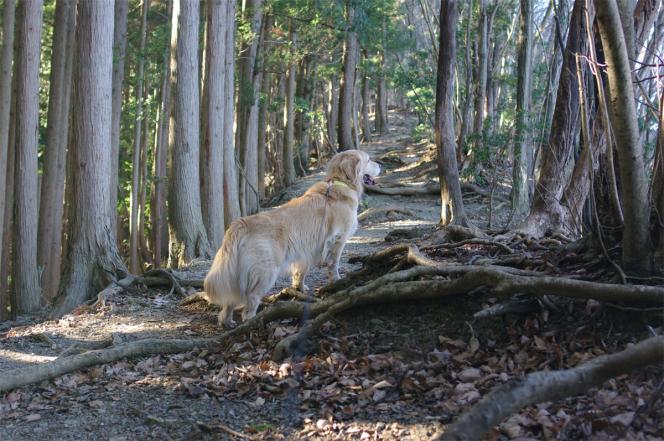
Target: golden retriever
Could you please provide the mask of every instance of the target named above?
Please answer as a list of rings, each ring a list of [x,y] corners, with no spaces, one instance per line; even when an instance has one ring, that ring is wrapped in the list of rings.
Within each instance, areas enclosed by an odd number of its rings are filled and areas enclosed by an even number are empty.
[[[374,185],[374,179],[380,172],[380,165],[370,160],[367,153],[357,150],[350,150],[335,155],[329,162],[325,180],[312,185],[305,194],[269,211],[242,218],[233,222],[225,233],[223,242],[204,281],[205,296],[210,303],[222,306],[218,318],[219,324],[229,326],[233,324],[233,309],[243,306],[242,321],[254,317],[262,299],[274,285],[277,277],[290,271],[293,287],[305,292],[304,279],[312,266],[325,264],[330,282],[339,279],[338,267],[341,254],[347,240],[357,229],[357,211],[364,184]]]

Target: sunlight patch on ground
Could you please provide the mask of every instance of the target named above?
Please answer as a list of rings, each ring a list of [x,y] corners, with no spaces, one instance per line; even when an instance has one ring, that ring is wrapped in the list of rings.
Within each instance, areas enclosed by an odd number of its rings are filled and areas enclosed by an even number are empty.
[[[23,363],[27,364],[40,363],[48,362],[56,359],[56,356],[48,356],[18,352],[9,350],[0,349],[0,360],[7,361],[14,363]]]

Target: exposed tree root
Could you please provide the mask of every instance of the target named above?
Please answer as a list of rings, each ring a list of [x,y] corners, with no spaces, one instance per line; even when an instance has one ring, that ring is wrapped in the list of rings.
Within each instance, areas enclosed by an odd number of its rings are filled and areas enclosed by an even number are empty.
[[[408,186],[401,185],[397,186],[385,186],[381,185],[369,186],[364,186],[367,192],[387,195],[410,196],[435,195],[440,194],[440,186],[436,181],[431,183]],[[471,192],[487,198],[491,198],[491,190],[485,189],[475,184],[462,181],[461,186],[462,191]],[[510,202],[508,198],[494,193],[493,199],[503,202]]]
[[[255,317],[216,337],[189,339],[144,339],[67,357],[62,357],[51,362],[4,372],[0,379],[0,392],[52,378],[70,372],[99,364],[112,362],[122,358],[154,355],[189,351],[196,347],[214,348],[228,338],[246,333],[274,320],[300,318],[307,306],[313,319],[296,334],[286,338],[275,347],[274,358],[282,358],[292,355],[300,338],[318,330],[320,326],[340,312],[362,305],[429,299],[474,292],[480,289],[490,290],[497,294],[552,295],[586,299],[591,298],[606,302],[624,302],[660,306],[664,305],[664,288],[639,285],[617,285],[584,281],[569,278],[544,276],[540,273],[495,265],[473,265],[451,264],[437,262],[421,254],[415,245],[397,245],[374,254],[355,259],[365,263],[368,268],[385,268],[387,262],[398,260],[396,268],[364,284],[349,283],[340,285],[326,297],[308,305],[299,301],[278,302],[265,308]],[[142,278],[124,279],[116,284],[116,288],[125,288]],[[205,298],[204,294],[198,293],[186,298],[184,304]],[[162,275],[161,280],[173,285],[173,278]],[[423,280],[416,280],[424,277],[435,278]]]
[[[364,211],[358,215],[358,222],[365,222],[369,220],[375,220],[375,218],[382,217],[386,218],[392,215],[397,214],[404,215],[410,218],[416,218],[416,215],[410,210],[394,206],[390,206],[386,207],[373,207],[368,209]]]
[[[657,336],[645,340],[618,353],[595,358],[577,367],[568,370],[535,372],[517,380],[505,384],[495,389],[456,421],[439,439],[444,441],[480,439],[494,426],[524,407],[542,402],[557,400],[575,395],[600,384],[611,378],[651,364],[661,363],[664,358],[664,336]]]

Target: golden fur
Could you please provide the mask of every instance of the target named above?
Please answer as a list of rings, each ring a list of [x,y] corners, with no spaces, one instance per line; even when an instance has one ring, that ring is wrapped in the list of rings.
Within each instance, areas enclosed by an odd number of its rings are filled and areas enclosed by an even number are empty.
[[[204,288],[208,301],[223,307],[218,318],[220,324],[231,325],[233,309],[244,305],[243,320],[253,317],[262,299],[273,286],[278,276],[290,272],[292,276],[292,286],[305,292],[304,280],[309,269],[316,265],[326,265],[329,280],[333,281],[339,278],[338,268],[340,256],[347,239],[356,231],[358,205],[363,189],[364,178],[370,180],[380,172],[380,166],[371,160],[366,153],[358,150],[352,150],[336,154],[329,162],[325,180],[312,185],[304,195],[274,209],[234,221],[226,231],[223,242],[204,281]]]

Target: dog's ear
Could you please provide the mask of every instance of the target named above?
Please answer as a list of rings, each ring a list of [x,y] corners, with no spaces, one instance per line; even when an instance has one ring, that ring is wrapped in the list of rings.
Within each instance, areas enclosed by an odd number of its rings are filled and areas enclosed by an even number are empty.
[[[361,162],[359,157],[355,155],[349,155],[345,158],[344,158],[340,165],[341,170],[346,178],[350,182],[357,183],[360,177],[360,171],[359,169]]]

